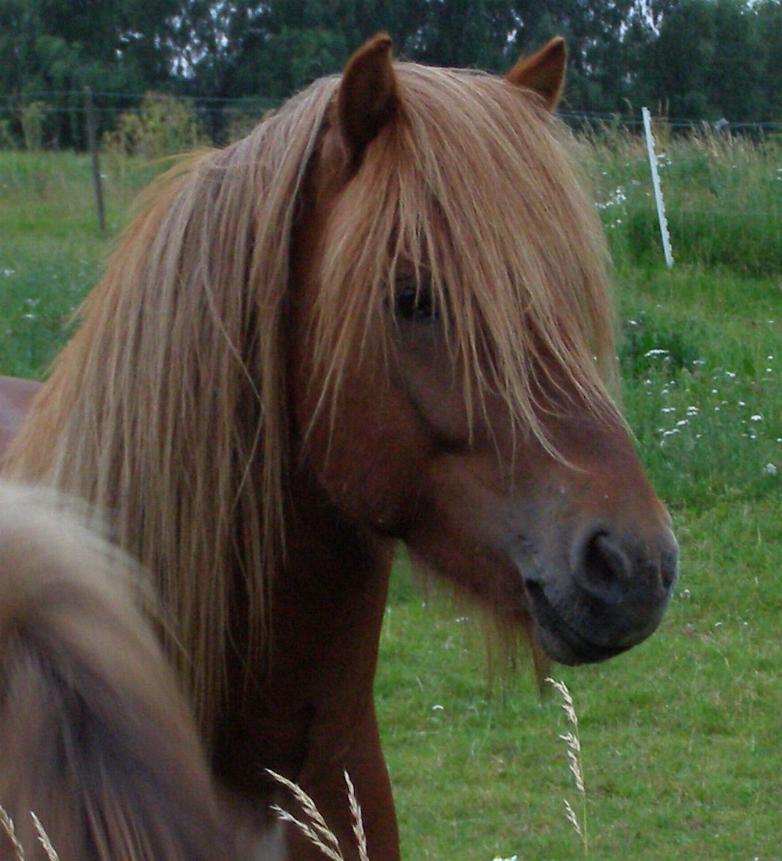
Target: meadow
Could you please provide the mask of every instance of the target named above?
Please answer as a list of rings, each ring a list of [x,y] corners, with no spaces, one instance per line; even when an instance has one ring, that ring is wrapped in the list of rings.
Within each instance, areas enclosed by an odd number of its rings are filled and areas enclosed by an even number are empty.
[[[415,585],[400,555],[386,613],[376,691],[383,735],[397,800],[405,859],[582,859],[586,848],[565,817],[564,797],[589,827],[588,857],[602,861],[690,858],[782,860],[782,641],[779,631],[782,613],[782,142],[734,141],[709,135],[663,141],[662,173],[676,262],[671,272],[663,264],[643,147],[627,133],[606,131],[584,140],[584,156],[615,259],[624,406],[643,460],[661,497],[672,509],[681,546],[681,575],[671,607],[658,633],[643,645],[602,666],[551,669],[572,690],[579,718],[586,796],[584,806],[568,770],[567,747],[558,736],[570,729],[555,691],[540,695],[529,664],[522,658],[513,674],[487,673],[480,620],[469,608],[453,606]],[[110,238],[98,234],[87,157],[66,153],[0,152],[0,373],[40,377],[70,329],[69,316],[95,280],[136,192],[160,166],[105,163]]]

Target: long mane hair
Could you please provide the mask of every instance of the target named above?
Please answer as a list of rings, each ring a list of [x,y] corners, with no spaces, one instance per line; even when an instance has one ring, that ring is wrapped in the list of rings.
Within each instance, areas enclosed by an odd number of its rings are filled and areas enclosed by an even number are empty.
[[[320,80],[262,121],[250,135],[226,149],[195,155],[158,182],[146,198],[145,209],[126,230],[104,276],[83,305],[81,327],[62,354],[8,460],[12,475],[46,482],[90,501],[112,524],[115,540],[153,573],[162,606],[174,623],[169,646],[207,733],[224,689],[229,620],[245,612],[253,650],[264,643],[270,579],[284,562],[286,494],[291,429],[287,419],[286,363],[290,260],[298,210],[307,204],[304,180],[332,111],[338,78]],[[546,405],[539,403],[540,378],[574,392],[598,414],[616,414],[605,383],[614,363],[613,322],[606,286],[606,254],[598,219],[582,190],[565,129],[529,94],[489,75],[396,64],[401,110],[373,142],[334,212],[324,258],[313,341],[325,406],[336,404],[344,368],[359,359],[369,332],[387,339],[391,324],[386,309],[396,274],[404,265],[430,282],[435,301],[447,310],[446,332],[455,363],[465,371],[467,405],[480,407],[484,391],[499,392],[520,431],[533,434],[551,449],[544,425]]]

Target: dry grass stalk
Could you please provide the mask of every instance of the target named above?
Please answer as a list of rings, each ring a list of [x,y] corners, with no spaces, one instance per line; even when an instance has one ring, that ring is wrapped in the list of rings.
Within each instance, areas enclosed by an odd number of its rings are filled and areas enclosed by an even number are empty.
[[[38,838],[49,860],[50,861],[59,861],[59,857],[52,844],[51,841],[36,814],[31,811],[31,815],[38,835]]]
[[[567,799],[563,799],[566,812],[566,817],[578,835],[583,839],[583,833],[576,813]]]
[[[548,677],[545,681],[552,685],[562,697],[562,709],[572,727],[570,731],[560,734],[559,738],[566,743],[569,768],[581,799],[581,816],[580,820],[572,806],[567,799],[563,799],[567,819],[581,840],[585,856],[589,855],[589,845],[587,821],[586,794],[581,757],[581,748],[578,719],[572,696],[567,686],[564,682]]]
[[[324,843],[320,836],[320,829],[316,830],[308,824],[297,818],[278,805],[274,804],[270,808],[280,820],[292,824],[317,848],[325,855],[333,861],[345,861],[338,846],[336,852],[331,846]],[[329,836],[336,841],[333,834]]]
[[[4,808],[0,806],[0,827],[10,840],[14,850],[14,857],[15,861],[25,861],[24,851],[16,835],[15,828],[12,819]]]
[[[344,775],[348,792],[348,798],[353,828],[353,832],[356,839],[360,861],[369,861],[366,838],[360,804],[359,806],[354,787],[346,769]]]
[[[24,850],[16,834],[14,823],[10,816],[4,808],[0,805],[0,829],[7,836],[13,847],[14,853],[14,861],[25,861],[25,855]],[[31,811],[31,816],[40,842],[49,860],[50,861],[59,861],[59,857],[51,842],[49,837],[40,821],[34,812]]]
[[[289,790],[301,806],[308,822],[299,819],[277,804],[270,806],[279,820],[292,824],[314,845],[325,855],[333,861],[345,861],[336,837],[327,825],[311,797],[296,784],[274,771],[267,769],[267,773],[277,782]],[[369,861],[365,829],[363,823],[361,808],[358,802],[354,786],[346,770],[344,776],[347,788],[348,802],[351,816],[353,833],[355,837],[360,861]]]
[[[278,805],[273,804],[271,808],[280,820],[290,823],[299,829],[303,835],[333,861],[344,861],[337,838],[329,828],[311,797],[298,786],[283,776],[267,768],[267,774],[280,784],[289,790],[301,806],[306,816],[310,820],[309,824],[298,819]]]

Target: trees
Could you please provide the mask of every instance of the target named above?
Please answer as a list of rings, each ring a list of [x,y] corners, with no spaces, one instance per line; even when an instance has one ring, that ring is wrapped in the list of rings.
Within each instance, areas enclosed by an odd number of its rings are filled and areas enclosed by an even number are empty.
[[[778,0],[764,0],[752,4],[739,0],[679,0],[670,4],[660,16],[659,30],[646,48],[646,58],[638,88],[646,100],[661,106],[673,117],[701,118],[715,120],[724,116],[734,122],[782,119],[782,101],[779,96],[782,79],[782,6]]]
[[[778,0],[766,0],[755,7],[759,37],[760,70],[759,81],[761,92],[760,98],[761,104],[759,118],[782,122],[782,2]]]
[[[82,89],[86,86],[101,90],[135,93],[170,81],[170,56],[165,48],[165,18],[177,8],[177,0],[78,0],[69,4],[52,0],[0,0],[0,93],[21,105],[52,91],[60,94],[46,117],[45,140],[71,144],[81,143],[83,121],[79,114],[83,106]]]
[[[47,135],[66,143],[79,143],[81,88],[138,94],[150,89],[217,97],[253,97],[276,103],[316,77],[340,70],[353,48],[382,28],[392,33],[398,56],[442,65],[471,66],[500,71],[510,66],[521,52],[533,49],[558,32],[567,37],[571,58],[565,106],[576,110],[621,112],[647,103],[665,109],[674,117],[782,120],[782,0],[483,0],[67,0],[0,0],[0,93],[18,105],[42,90],[68,92],[56,104],[71,111],[47,117]]]
[[[708,89],[709,71],[715,54],[713,4],[707,0],[679,0],[663,15],[657,37],[649,46],[645,60],[645,80],[642,85],[645,98],[658,110],[675,117],[706,117],[710,109]]]
[[[76,89],[87,84],[97,88],[137,89],[169,79],[171,70],[166,31],[169,20],[179,9],[179,0],[79,0],[67,4],[58,0],[0,0],[0,86],[4,93],[23,93],[35,90]]]

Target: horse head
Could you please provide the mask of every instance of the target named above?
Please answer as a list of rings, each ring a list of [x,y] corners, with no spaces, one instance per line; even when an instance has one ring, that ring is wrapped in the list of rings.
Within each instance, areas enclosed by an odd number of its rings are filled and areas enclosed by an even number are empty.
[[[649,484],[611,392],[615,358],[612,316],[600,224],[574,173],[566,134],[553,114],[564,82],[565,44],[558,38],[501,78],[392,63],[390,38],[380,35],[367,43],[351,58],[332,101],[305,184],[293,238],[291,367],[294,422],[304,460],[341,516],[357,527],[404,542],[415,559],[488,607],[499,621],[533,628],[546,653],[565,664],[601,660],[639,643],[659,625],[676,577],[677,549],[669,516]]]

